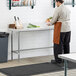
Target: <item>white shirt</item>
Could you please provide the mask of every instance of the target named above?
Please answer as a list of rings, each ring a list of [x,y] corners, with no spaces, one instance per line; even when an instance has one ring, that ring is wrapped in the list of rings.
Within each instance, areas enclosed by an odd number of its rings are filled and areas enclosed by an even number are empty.
[[[61,22],[62,22],[61,31],[62,32],[67,32],[71,31],[70,26],[71,25],[70,21],[70,17],[71,11],[63,4],[60,5],[60,6],[55,9],[55,12],[51,21],[51,24],[53,24],[58,21]]]

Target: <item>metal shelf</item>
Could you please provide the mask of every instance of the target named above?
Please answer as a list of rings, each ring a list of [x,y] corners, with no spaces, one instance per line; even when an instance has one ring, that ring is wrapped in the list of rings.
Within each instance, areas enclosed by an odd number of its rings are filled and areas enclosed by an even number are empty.
[[[64,0],[64,4],[67,5],[72,5],[73,8],[76,4],[76,0]],[[55,8],[55,0],[53,0],[53,8]]]
[[[11,10],[11,0],[9,0],[9,10]]]
[[[36,48],[24,49],[20,49],[20,51],[24,51],[33,50],[44,49],[49,49],[54,47],[52,46],[48,46],[50,47],[44,47]],[[18,54],[18,50],[13,50],[15,51],[11,51],[14,53]]]
[[[34,1],[30,4],[31,3],[28,4],[27,2],[27,5],[23,4],[17,5],[12,5],[16,2],[11,0],[10,0],[6,0],[8,1],[7,4],[9,8],[10,11],[11,9],[11,7],[24,7],[31,6],[32,10],[33,9],[36,3],[36,1],[35,0],[31,0]],[[29,1],[30,0],[28,0],[28,1]]]

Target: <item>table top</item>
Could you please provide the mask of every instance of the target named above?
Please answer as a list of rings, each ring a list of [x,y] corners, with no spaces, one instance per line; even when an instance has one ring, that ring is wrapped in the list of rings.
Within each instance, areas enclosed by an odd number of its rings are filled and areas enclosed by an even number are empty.
[[[52,26],[47,26],[45,27],[33,28],[26,28],[26,27],[22,29],[7,29],[10,31],[16,32],[20,32],[27,31],[25,32],[29,31],[33,31],[46,30],[53,30],[55,28]]]
[[[63,54],[58,56],[58,57],[69,61],[74,62],[76,63],[76,53],[73,53],[69,54]]]

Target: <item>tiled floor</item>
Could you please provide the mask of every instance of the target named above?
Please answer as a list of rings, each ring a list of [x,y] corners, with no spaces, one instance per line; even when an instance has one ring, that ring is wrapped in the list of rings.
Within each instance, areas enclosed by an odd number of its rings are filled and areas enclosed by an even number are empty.
[[[53,59],[53,56],[44,56],[42,57],[38,57],[28,58],[22,59],[19,61],[17,60],[9,61],[6,63],[0,63],[0,68],[12,67],[17,66],[26,65],[40,63],[47,62],[51,62],[51,59]],[[36,75],[32,75],[35,76],[64,76],[64,71],[59,71],[61,72],[48,73]],[[76,76],[76,69],[72,69],[74,70],[68,70],[68,76]],[[7,76],[5,75],[1,73],[0,72],[0,76]]]

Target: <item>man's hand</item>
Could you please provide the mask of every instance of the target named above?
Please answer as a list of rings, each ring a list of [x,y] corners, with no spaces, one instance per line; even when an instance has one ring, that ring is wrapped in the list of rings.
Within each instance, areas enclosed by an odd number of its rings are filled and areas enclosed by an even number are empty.
[[[49,17],[46,21],[46,23],[50,22],[50,21]]]
[[[46,21],[47,25],[50,26],[50,20],[49,17]]]

